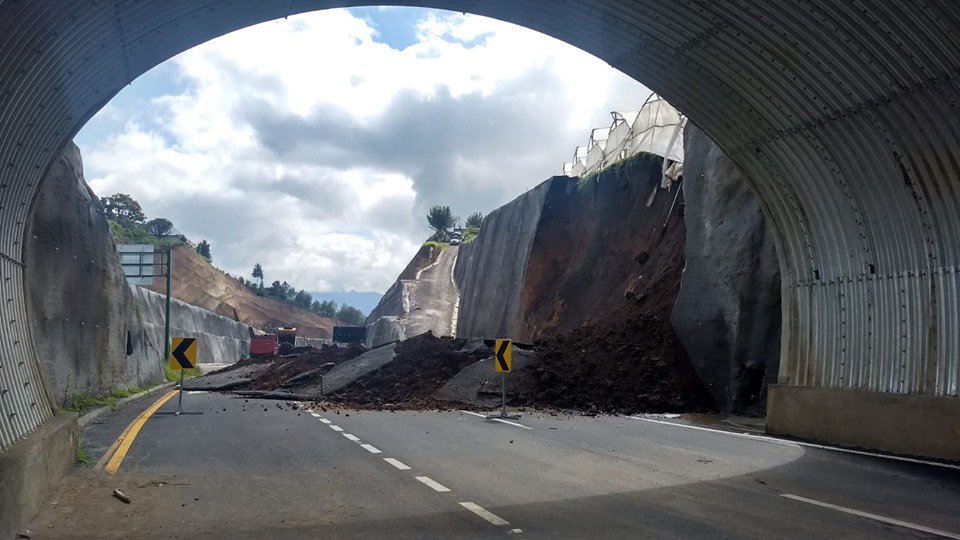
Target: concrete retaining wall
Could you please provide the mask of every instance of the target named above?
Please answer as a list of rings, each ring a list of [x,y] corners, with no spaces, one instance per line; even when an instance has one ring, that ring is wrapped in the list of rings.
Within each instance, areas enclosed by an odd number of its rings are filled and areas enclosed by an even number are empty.
[[[407,338],[405,331],[404,326],[400,324],[398,316],[381,316],[370,324],[367,325],[367,335],[366,346],[373,348],[388,343],[405,339]]]
[[[777,385],[769,385],[766,422],[768,433],[841,445],[923,457],[960,461],[960,398],[923,395],[898,394],[839,389]]]
[[[249,356],[250,342],[248,326],[239,322],[172,298],[171,303],[171,337],[198,337],[198,363],[232,363]],[[164,336],[164,318],[165,296],[138,286],[130,286],[138,307],[138,313],[151,342],[157,344],[161,355]]]

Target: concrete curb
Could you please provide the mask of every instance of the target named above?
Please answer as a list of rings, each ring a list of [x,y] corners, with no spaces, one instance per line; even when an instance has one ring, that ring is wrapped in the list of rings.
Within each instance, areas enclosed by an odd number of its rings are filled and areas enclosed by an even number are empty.
[[[142,392],[118,400],[115,407],[120,407],[131,402],[136,401],[174,386],[178,383],[167,382]],[[78,419],[79,429],[83,429],[88,425],[112,410],[110,406],[104,406],[92,410]]]

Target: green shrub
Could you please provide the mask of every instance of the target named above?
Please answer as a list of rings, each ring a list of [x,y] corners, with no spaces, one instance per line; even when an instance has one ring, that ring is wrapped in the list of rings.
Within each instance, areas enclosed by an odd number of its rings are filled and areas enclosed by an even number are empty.
[[[165,368],[165,376],[167,381],[172,382],[180,382],[180,370],[175,370],[166,365]],[[190,379],[202,375],[202,371],[199,367],[190,369],[184,370],[184,379]]]
[[[432,241],[428,241],[423,245],[434,247],[438,249],[441,253],[449,247],[449,243]]]

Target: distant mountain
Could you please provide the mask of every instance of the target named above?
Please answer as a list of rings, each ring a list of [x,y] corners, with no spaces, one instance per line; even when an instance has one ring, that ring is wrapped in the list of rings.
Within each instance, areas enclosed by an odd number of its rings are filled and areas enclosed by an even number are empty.
[[[345,304],[353,306],[361,310],[365,315],[370,313],[379,302],[383,294],[375,292],[334,291],[333,291],[325,292],[311,292],[313,299],[318,301],[331,300],[341,304]]]

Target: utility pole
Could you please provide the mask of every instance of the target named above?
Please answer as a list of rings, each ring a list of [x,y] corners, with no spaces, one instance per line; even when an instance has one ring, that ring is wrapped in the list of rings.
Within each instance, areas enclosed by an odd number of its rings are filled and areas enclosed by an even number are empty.
[[[164,353],[163,360],[165,363],[169,361],[170,353],[170,322],[171,300],[171,284],[172,262],[172,248],[168,247],[166,251],[166,287],[165,310],[165,324]],[[181,387],[183,382],[183,373],[181,369]]]

